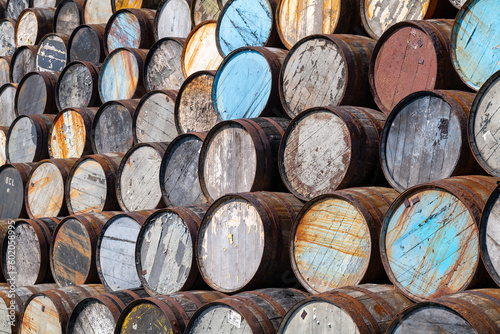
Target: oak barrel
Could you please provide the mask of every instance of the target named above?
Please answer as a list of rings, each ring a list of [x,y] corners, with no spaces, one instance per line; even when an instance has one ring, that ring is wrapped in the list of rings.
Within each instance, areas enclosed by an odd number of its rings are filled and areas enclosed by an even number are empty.
[[[61,111],[67,108],[76,108],[97,107],[101,105],[98,89],[98,81],[100,70],[95,64],[83,61],[75,61],[66,66],[59,76],[55,89],[55,100],[58,110]]]
[[[185,78],[182,68],[182,49],[186,39],[180,38],[163,38],[154,44],[149,51],[144,64],[144,79],[145,85],[148,91],[157,90],[179,90]]]
[[[83,22],[88,25],[89,24],[106,24],[109,20],[113,14],[112,5],[110,0],[86,0],[84,4],[83,13]]]
[[[19,218],[23,218],[27,217],[24,200],[24,192],[28,177],[34,165],[33,163],[14,163],[10,164],[5,164],[0,167],[0,219],[10,218],[12,219]]]
[[[10,66],[12,57],[11,57],[3,56],[5,57],[0,57],[0,87],[6,84],[11,82],[9,74],[10,74]]]
[[[29,8],[57,8],[61,1],[62,0],[29,0]]]
[[[15,104],[15,97],[18,84],[6,83],[0,87],[0,111],[1,109],[0,118],[0,126],[10,127],[16,117],[16,113],[14,108]]]
[[[157,41],[166,37],[171,37],[186,38],[191,31],[192,27],[190,15],[191,11],[191,0],[162,0],[158,6],[155,18],[155,37]]]
[[[201,23],[206,21],[213,20],[217,20],[219,16],[221,10],[223,6],[219,2],[218,0],[191,0],[191,18],[193,26],[196,26]]]
[[[55,87],[60,73],[50,72],[30,72],[23,77],[18,86],[15,98],[15,109],[18,115],[47,114],[57,114],[57,109],[55,101]]]
[[[74,29],[74,30],[70,37],[68,48],[69,62],[79,61],[84,61],[99,64],[103,62],[106,56],[104,49],[104,34],[105,24],[89,24],[87,25],[81,25]]]
[[[499,200],[500,192],[500,188],[498,185],[488,199],[484,208],[479,226],[479,242],[482,260],[489,274],[496,284],[500,286],[500,260],[498,255],[500,250],[499,244],[500,238],[499,231],[500,219],[500,205]]]
[[[0,57],[8,56],[12,56],[14,54],[16,47],[15,30],[16,20],[12,19],[5,18],[0,20]]]
[[[139,49],[150,49],[155,42],[154,33],[154,20],[156,11],[152,9],[143,9],[129,8],[127,9],[122,9],[113,14],[106,25],[105,34],[106,52],[110,53],[114,50],[123,47]]]
[[[69,36],[64,33],[51,33],[46,35],[39,41],[36,58],[36,71],[43,71],[62,72],[65,67],[66,67],[68,55],[68,48]]]
[[[10,19],[17,20],[23,10],[29,7],[29,0],[6,0],[5,9],[5,17]]]
[[[63,0],[57,7],[54,16],[54,25],[53,29],[55,33],[62,33],[66,34],[70,36],[75,29],[79,26],[83,24],[83,16],[84,0]]]
[[[13,55],[10,63],[9,78],[12,83],[19,83],[27,73],[35,71],[36,52],[38,47],[31,45],[25,45],[16,48],[16,50]]]
[[[279,151],[279,171],[282,179],[288,190],[301,199],[308,200],[319,195],[330,193],[338,189],[358,186],[381,185],[385,184],[379,161],[379,137],[383,127],[386,116],[382,113],[368,108],[358,107],[340,106],[342,107],[317,107],[306,110],[293,119],[283,135]]]
[[[25,8],[19,15],[19,17],[16,23],[15,31],[16,45],[18,47],[24,45],[38,45],[43,37],[47,34],[53,32],[53,17],[54,19],[55,8]]]
[[[451,293],[478,286],[485,287],[492,286],[493,282],[487,273],[480,258],[479,227],[482,212],[488,198],[495,188],[498,179],[485,176],[461,176],[415,186],[402,193],[393,203],[388,210],[382,227],[380,249],[383,264],[387,274],[391,280],[405,296],[416,301],[426,301]]]
[[[466,0],[449,0],[452,5],[459,9],[461,9],[464,4],[465,4]]]
[[[133,8],[139,9],[140,8],[144,8],[157,9],[161,0],[111,0],[111,4],[112,6],[113,12],[116,12],[122,9]]]
[[[7,141],[9,128],[7,127],[0,126],[0,166],[2,166],[7,163],[7,159],[6,155],[7,145],[6,146]]]

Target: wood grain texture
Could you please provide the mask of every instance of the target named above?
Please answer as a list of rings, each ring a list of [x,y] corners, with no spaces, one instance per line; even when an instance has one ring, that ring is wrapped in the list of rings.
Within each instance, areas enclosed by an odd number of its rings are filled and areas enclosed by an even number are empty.
[[[104,49],[104,34],[105,24],[91,24],[87,25],[81,25],[76,28],[71,35],[68,47],[69,49],[69,62],[78,61],[85,61],[93,63],[97,65],[103,62],[106,56]]]
[[[58,0],[29,0],[29,8],[57,8],[59,4],[62,1]]]
[[[184,82],[179,91],[175,105],[175,123],[178,133],[199,132],[205,132],[210,130],[220,119],[214,108],[212,97],[213,84],[215,75],[215,71],[200,71],[194,73]]]
[[[389,277],[402,293],[412,300],[424,301],[469,288],[473,288],[479,284],[487,284],[490,279],[479,257],[479,237],[478,224],[487,199],[496,186],[497,178],[483,176],[463,176],[429,183],[414,187],[403,193],[392,205],[388,212],[381,231],[381,255],[384,266]]]
[[[94,153],[100,154],[116,152],[121,153],[126,153],[133,145],[133,119],[136,108],[140,100],[123,100],[121,101],[111,101],[102,105],[96,115],[92,127],[92,145]]]
[[[178,134],[177,130],[175,126],[174,115],[177,93],[176,91],[168,91],[157,90],[147,93],[141,100],[136,109],[133,122],[134,143],[153,142],[171,142]]]
[[[24,204],[24,190],[30,172],[34,165],[29,163],[16,163],[12,164],[6,164],[0,167],[0,219],[11,218],[25,218],[27,215]]]
[[[55,87],[60,73],[53,72],[49,72],[31,72],[24,76],[20,82],[16,91],[15,102],[15,109],[18,115],[49,114],[57,114],[57,108],[55,102]]]
[[[184,73],[182,71],[182,51],[185,39],[177,38],[163,38],[153,45],[148,53],[144,66],[144,77],[145,85],[148,91],[160,89],[167,90],[178,90],[181,86],[185,79]]]
[[[279,191],[284,189],[279,177],[277,155],[280,141],[283,135],[283,131],[289,123],[288,119],[278,118],[256,118],[220,122],[208,134],[200,151],[199,170],[198,175],[203,193],[212,202],[225,194],[257,191],[262,190]]]
[[[62,72],[67,63],[67,51],[69,36],[63,33],[55,34],[57,33],[52,33],[46,35],[40,40],[35,62],[36,66],[36,71],[43,71]]]
[[[217,25],[216,21],[206,21],[193,29],[187,38],[182,53],[182,69],[185,77],[187,77],[198,71],[211,70],[217,70],[223,59],[217,49],[215,33]]]
[[[0,56],[4,57],[5,56],[12,56],[14,53],[16,48],[15,31],[15,27],[16,21],[12,19],[0,19]]]
[[[75,29],[79,26],[83,24],[83,14],[84,0],[63,0],[58,6],[55,13],[54,18],[54,33],[62,33],[66,34],[70,36]]]
[[[191,1],[187,0],[162,0],[157,9],[155,20],[155,37],[157,41],[163,38],[168,37],[186,38],[189,34],[192,28],[190,13],[191,13],[190,6]]]
[[[125,47],[140,49],[148,49],[148,51],[155,42],[154,35],[154,22],[156,10],[150,9],[139,9],[132,8],[128,9],[123,9],[117,12],[109,19],[105,32],[106,50],[108,53],[118,48]]]
[[[459,9],[461,9],[463,5],[464,5],[466,1],[462,0],[449,0],[451,4],[455,7]]]
[[[113,14],[112,6],[111,5],[111,1],[101,0],[89,0],[85,2],[83,12],[83,22],[86,24],[106,24],[109,20]]]
[[[203,142],[207,133],[189,133],[178,136],[170,143],[164,155],[160,169],[160,183],[163,199],[168,206],[181,206],[195,204],[203,204],[209,202],[202,191],[198,175],[198,168],[199,156]]]
[[[377,41],[362,36],[344,35],[338,35],[316,35],[305,38],[293,46],[284,62],[279,82],[279,91],[282,104],[288,115],[293,118],[303,111],[312,107],[346,105],[350,105],[370,107],[374,104],[368,83],[368,72],[371,55]]]
[[[11,19],[17,20],[23,10],[29,7],[29,0],[7,0],[5,13],[5,17]]]
[[[42,38],[47,34],[53,32],[53,21],[55,10],[55,8],[27,8],[22,11],[16,23],[15,31],[16,45],[18,47],[24,45],[38,45]]]
[[[98,90],[98,80],[100,71],[98,67],[92,63],[79,61],[77,62],[73,62],[66,66],[59,77],[58,81],[55,88],[55,100],[59,111],[68,108],[75,108],[98,107],[101,103]]]
[[[119,165],[123,157],[124,153],[110,153],[105,155],[98,155],[84,156],[73,166],[68,179],[66,190],[66,198],[68,209],[71,214],[77,214],[118,210],[119,208],[116,198],[115,188]]]
[[[482,258],[488,272],[496,283],[500,282],[500,260],[496,252],[500,249],[498,241],[500,240],[500,215],[499,192],[498,186],[488,199],[482,215],[479,231],[480,249]]]
[[[193,26],[196,26],[203,22],[211,20],[217,20],[219,16],[222,6],[220,6],[217,0],[192,0],[191,9],[191,18]]]
[[[11,57],[0,57],[0,87],[6,84],[11,82],[10,79],[9,75],[10,71]]]
[[[316,333],[384,333],[392,319],[402,310],[413,304],[391,285],[362,284],[362,285],[336,289],[307,298],[294,305],[284,318],[278,330],[279,334],[304,333],[312,331]]]
[[[122,160],[119,169],[119,175],[117,185],[117,198],[120,206],[125,212],[160,208],[164,206],[159,181],[159,172],[162,159],[168,143],[143,143],[134,146],[128,151]]]
[[[14,110],[15,103],[15,99],[16,91],[18,86],[19,85],[15,84],[8,83],[0,87],[0,111],[1,109],[0,118],[0,126],[10,127],[16,117],[15,108]]]
[[[6,151],[7,149],[7,141],[9,128],[5,127],[0,127],[0,166],[2,166],[7,163]]]
[[[19,83],[21,80],[27,73],[35,71],[35,63],[37,46],[19,46],[12,57],[9,75],[11,83]]]
[[[389,182],[395,189],[402,191],[418,184],[437,180],[457,175],[473,175],[482,171],[475,161],[467,144],[467,136],[466,121],[474,94],[469,93],[450,91],[423,91],[418,93],[414,93],[405,98],[396,106],[387,121],[381,139],[381,161],[384,174]]]

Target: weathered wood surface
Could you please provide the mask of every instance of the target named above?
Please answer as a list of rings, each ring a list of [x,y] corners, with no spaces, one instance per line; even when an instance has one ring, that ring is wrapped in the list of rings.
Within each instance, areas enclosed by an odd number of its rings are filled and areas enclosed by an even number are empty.
[[[16,48],[15,29],[16,21],[12,19],[0,19],[0,56],[4,57],[5,56],[12,56]]]
[[[21,46],[17,48],[11,60],[9,76],[12,83],[19,83],[22,79],[27,73],[35,71],[35,62],[36,56],[37,46]]]
[[[116,333],[127,334],[145,334],[166,333],[183,333],[188,321],[199,308],[206,304],[225,297],[223,293],[212,291],[193,291],[189,292],[182,292],[166,295],[140,299],[132,302],[125,308],[117,322]]]
[[[29,0],[29,8],[57,8],[61,1],[62,0]]]
[[[466,126],[467,118],[474,94],[455,91],[440,91],[424,91],[411,94],[398,104],[388,118],[381,137],[380,159],[385,177],[395,189],[402,191],[419,184],[458,175],[475,175],[482,171],[476,162],[467,142],[467,130]]]
[[[293,306],[284,318],[278,331],[279,334],[307,333],[311,332],[318,333],[384,333],[394,317],[404,309],[413,304],[392,286],[388,285],[362,284],[358,286],[335,289],[329,292],[322,293],[305,299]]]
[[[10,127],[16,117],[15,108],[14,110],[15,104],[15,99],[16,91],[18,86],[17,84],[7,83],[0,87],[0,111],[1,109],[0,118],[0,126]]]
[[[98,107],[101,103],[98,90],[98,80],[100,71],[98,67],[92,63],[79,61],[77,62],[73,62],[66,66],[59,77],[55,89],[55,99],[59,112],[67,108],[75,108]]]
[[[99,94],[103,103],[113,100],[121,100],[137,98],[141,98],[146,92],[143,81],[143,73],[144,61],[148,50],[133,49],[131,48],[116,49],[108,55],[102,66],[99,78]]]
[[[198,169],[199,156],[203,142],[207,133],[189,133],[178,136],[170,143],[164,155],[160,169],[160,183],[163,199],[168,206],[181,206],[193,204],[203,204],[209,202],[203,193],[199,182]]]
[[[5,17],[11,19],[17,20],[23,10],[29,7],[29,0],[7,0],[6,3]]]
[[[83,22],[86,24],[107,24],[107,23],[113,14],[113,12],[110,0],[87,0],[84,5],[83,14]]]
[[[184,291],[192,290],[204,287],[203,281],[196,265],[196,243],[198,228],[208,206],[198,206],[173,207],[161,210],[149,216],[143,225],[137,237],[137,243],[135,255],[137,271],[141,282],[145,289],[152,295],[161,295]]]
[[[142,226],[146,220],[154,211],[141,211],[118,214],[107,221],[102,230],[99,236],[96,256],[98,273],[101,281],[108,291],[115,291],[141,287],[141,282],[139,278],[135,263],[135,253],[137,237]]]
[[[398,197],[399,193],[391,188],[364,187],[338,191],[328,195],[319,196],[308,202],[300,212],[292,228],[290,250],[292,267],[295,275],[303,286],[311,293],[320,293],[329,291],[336,288],[354,285],[366,282],[388,282],[380,257],[378,237],[385,214],[391,203]]]
[[[484,263],[489,274],[498,285],[500,281],[500,259],[498,255],[500,250],[500,217],[499,188],[497,187],[490,196],[483,211],[479,232],[479,240],[481,255]]]
[[[70,109],[68,108],[58,114],[54,120],[49,133],[48,151],[49,155],[52,159],[79,158],[87,155],[92,154],[91,139],[91,128],[94,117],[98,108],[78,109]]]
[[[48,142],[49,131],[55,115],[21,115],[12,123],[7,137],[6,148],[6,152],[7,160],[11,163],[36,162],[49,157],[47,148]]]
[[[175,124],[174,115],[177,93],[176,91],[168,91],[156,90],[148,93],[142,98],[136,109],[133,122],[134,143],[153,142],[171,142],[178,134]]]
[[[84,0],[63,0],[58,6],[55,13],[54,18],[54,33],[62,33],[66,34],[70,36],[75,29],[79,26],[83,24],[83,16]]]
[[[478,286],[488,286],[491,279],[488,275],[480,258],[479,233],[478,227],[482,212],[488,198],[496,186],[497,178],[483,176],[462,176],[416,186],[403,193],[391,206],[382,227],[380,248],[383,264],[389,277],[399,290],[409,298],[416,301],[424,301]]]
[[[42,38],[47,34],[53,32],[53,21],[55,10],[55,8],[27,8],[21,12],[15,26],[16,43],[17,47],[24,45],[38,45]]]
[[[43,71],[62,72],[67,63],[67,55],[69,36],[63,33],[51,33],[46,35],[40,40],[36,58],[36,71]]]
[[[106,51],[109,53],[118,48],[125,47],[140,49],[148,49],[148,51],[155,42],[154,33],[154,22],[156,10],[150,9],[123,9],[115,13],[110,19],[106,27],[105,33],[106,39]]]
[[[279,154],[279,171],[285,185],[293,194],[304,200],[308,200],[319,195],[330,193],[336,190],[357,186],[380,185],[385,184],[379,160],[379,139],[386,117],[383,113],[371,109],[360,107],[346,107],[318,107],[309,109],[298,116],[291,122],[283,136]]]
[[[214,104],[212,98],[212,91],[216,71],[200,71],[194,73],[186,79],[179,91],[175,105],[175,123],[178,133],[199,132],[205,132],[210,130],[220,119],[214,108]]]
[[[466,1],[462,0],[449,0],[452,5],[458,9],[461,9],[463,5],[464,5]]]
[[[255,118],[220,122],[207,135],[200,152],[199,169],[198,173],[202,190],[206,197],[212,202],[225,194],[234,193],[250,192],[263,190],[279,191],[285,189],[278,175],[278,156],[279,144],[289,120],[282,118]]]
[[[124,154],[122,153],[110,153],[105,155],[96,155],[84,156],[74,165],[67,182],[66,198],[69,214],[75,214],[90,213],[95,212],[120,210],[116,198],[115,186],[118,175],[118,168]]]
[[[66,203],[64,195],[65,191],[65,184],[72,166],[78,159],[70,158],[72,159],[57,159],[43,160],[36,165],[31,171],[26,188],[25,195],[26,210],[30,218],[55,217],[64,216],[67,212]]]
[[[90,24],[88,25],[81,25],[76,28],[71,35],[68,47],[69,60],[70,62],[77,61],[84,61],[93,63],[97,65],[103,62],[106,56],[104,49],[104,34],[105,24]]]
[[[0,218],[2,219],[9,218],[14,219],[16,218],[27,217],[27,215],[24,204],[24,191],[28,178],[30,172],[34,165],[29,163],[16,163],[12,164],[7,164],[0,167]]]
[[[96,256],[97,241],[102,228],[106,221],[117,213],[110,212],[101,212],[99,213],[85,214],[66,217],[59,224],[54,232],[50,251],[51,263],[51,268],[54,280],[60,286],[78,285],[99,282],[96,264]]]
[[[302,202],[292,195],[287,193],[254,192],[228,195],[219,198],[209,209],[204,217],[198,234],[197,251],[197,260],[200,271],[205,281],[210,287],[223,292],[233,292],[262,287],[272,286],[277,283],[284,284],[283,276],[290,268],[288,248],[290,243],[288,238],[292,223],[302,206]],[[293,279],[287,283],[295,283]]]
[[[182,49],[186,39],[176,38],[163,38],[153,45],[148,53],[144,66],[144,77],[145,85],[148,91],[161,89],[166,90],[178,90],[181,86],[185,79],[184,73],[182,71]]]
[[[92,146],[94,153],[99,154],[110,153],[114,152],[125,153],[133,146],[133,121],[135,110],[140,100],[133,100],[111,101],[101,106],[94,119],[92,126]]]
[[[412,93],[423,90],[442,89],[450,89],[467,90],[466,86],[462,83],[452,65],[450,55],[451,42],[452,20],[438,19],[430,20],[403,22],[396,24],[387,30],[379,40],[373,52],[370,64],[370,72],[369,76],[370,86],[374,99],[378,106],[384,113],[389,114],[398,102]]]
[[[164,0],[158,5],[155,21],[155,36],[157,41],[166,37],[171,37],[186,38],[192,30],[191,17],[190,0]]]
[[[187,77],[198,71],[212,70],[216,71],[223,60],[217,49],[215,34],[217,23],[216,21],[206,21],[193,29],[187,38],[182,53],[182,70],[186,78]]]
[[[128,151],[122,160],[119,169],[119,175],[117,185],[117,196],[118,202],[123,211],[127,212],[131,211],[148,210],[164,207],[159,181],[159,174],[161,162],[168,143],[143,143],[134,146]]]
[[[49,114],[57,114],[57,108],[55,102],[55,87],[60,73],[50,72],[31,72],[24,76],[20,82],[16,91],[15,102],[15,109],[18,115]]]
[[[55,334],[66,334],[66,326],[71,313],[76,305],[81,301],[86,298],[106,292],[101,284],[95,284],[93,285],[71,286],[41,292],[33,295],[27,300],[24,312],[20,321],[20,332],[32,334],[48,333]]]
[[[344,35],[316,35],[303,39],[293,46],[284,62],[279,81],[279,89],[282,104],[288,115],[293,118],[303,111],[312,107],[346,105],[350,105],[370,107],[374,104],[368,82],[370,57],[377,41],[362,36]]]
[[[2,166],[7,163],[6,151],[7,149],[7,141],[9,128],[0,126],[0,166]]]
[[[192,0],[191,7],[191,18],[193,26],[196,26],[206,21],[213,20],[217,20],[221,11],[222,7],[217,0]]]
[[[11,82],[9,77],[11,60],[12,57],[0,57],[0,87],[6,84]]]
[[[218,71],[214,80],[213,96],[214,106],[222,120],[259,117],[260,116],[282,116],[281,106],[278,93],[278,79],[281,66],[286,55],[286,51],[279,49],[275,49],[260,47],[242,48],[242,49],[225,58]]]

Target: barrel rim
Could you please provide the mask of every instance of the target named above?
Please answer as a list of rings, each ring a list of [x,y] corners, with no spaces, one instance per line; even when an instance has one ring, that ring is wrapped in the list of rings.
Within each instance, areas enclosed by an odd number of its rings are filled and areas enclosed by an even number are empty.
[[[18,34],[19,26],[21,22],[24,15],[29,12],[33,14],[37,20],[37,22],[41,20],[45,24],[42,29],[37,29],[36,37],[35,41],[31,44],[24,44],[27,45],[39,45],[40,40],[44,37],[44,33],[52,33],[52,27],[53,17],[46,17],[46,12],[50,12],[54,15],[56,8],[30,8],[28,7],[21,11],[16,22],[15,33],[16,47],[18,47]]]
[[[21,116],[18,111],[18,105],[19,95],[21,94],[21,90],[26,81],[31,77],[37,75],[41,77],[45,84],[44,89],[45,87],[46,99],[47,103],[43,111],[43,115],[48,114],[53,114],[52,109],[56,109],[51,106],[55,93],[49,86],[54,85],[58,78],[59,74],[58,72],[53,72],[49,71],[45,72],[37,71],[33,71],[24,75],[18,84],[18,88],[16,91],[14,103],[14,108],[17,117]],[[34,60],[36,65],[36,57],[36,53]],[[35,64],[35,70],[36,66]]]
[[[58,312],[58,317],[60,328],[64,328],[64,323],[60,316],[59,315],[66,312],[65,311],[59,304],[54,302],[52,298],[53,297],[42,292],[38,292],[33,294],[26,300],[26,301],[23,306],[22,312],[20,314],[17,325],[18,325],[18,331],[21,332],[23,326],[22,326],[27,307],[35,298],[40,297],[45,297],[49,299],[51,301]],[[53,290],[58,290],[61,288],[57,288]]]
[[[59,3],[56,7],[53,20],[53,31],[57,33],[58,32],[57,25],[59,15],[62,9],[66,4],[70,3],[74,3],[77,8],[79,16],[79,22],[78,26],[82,24],[83,24],[83,10],[85,1],[83,0],[58,0]],[[68,61],[69,59],[69,51],[68,53]],[[32,0],[30,0],[31,3]]]
[[[10,163],[9,145],[11,140],[11,135],[14,129],[14,126],[20,121],[25,118],[27,118],[30,120],[31,124],[36,130],[37,135],[36,138],[36,145],[35,150],[32,161],[26,163],[35,163],[39,161],[43,157],[44,149],[43,147],[44,145],[43,133],[42,126],[31,118],[32,115],[18,115],[12,123],[7,134],[7,138],[5,148],[6,160]],[[17,91],[16,94],[17,96]],[[29,181],[29,176],[28,179]]]
[[[73,60],[71,56],[71,49],[77,34],[80,30],[87,29],[91,30],[97,38],[99,45],[99,58],[98,63],[102,63],[105,59],[106,55],[104,51],[104,36],[103,38],[105,24],[81,24],[74,29],[70,36],[68,44],[68,61],[72,62],[77,60]]]
[[[39,45],[24,45],[22,46],[16,47],[16,49],[14,53],[11,58],[9,73],[9,79],[11,83],[14,83],[13,72],[14,66],[13,66],[18,59],[19,55],[20,54],[26,49],[30,50],[32,55],[33,55],[33,60],[34,64],[36,61],[36,57],[38,46]],[[22,78],[15,84],[19,84],[22,80],[24,78]],[[31,72],[27,72],[23,77],[28,74]],[[34,69],[35,71],[36,69],[36,65]]]
[[[157,42],[165,38],[167,37],[159,38],[158,30],[158,26],[160,18],[161,15],[164,8],[171,0],[162,0],[158,5],[157,7],[155,16],[154,21],[154,35],[155,39]],[[190,19],[191,13],[191,1],[193,0],[180,0],[182,1],[186,4],[189,9],[190,14],[189,15],[189,19],[191,27],[191,31],[195,28],[192,26],[191,17]],[[168,37],[166,38],[170,38],[172,37]]]
[[[39,66],[38,61],[39,57],[39,53],[43,50],[42,45],[45,41],[51,38],[54,39],[58,38],[62,41],[65,47],[66,54],[65,61],[65,66],[63,67],[66,67],[68,60],[68,49],[69,35],[68,35],[64,33],[55,33],[51,33],[45,34],[40,40],[38,43],[38,48],[36,53],[35,62],[35,71],[40,72],[45,71],[42,68],[38,69]],[[61,72],[55,71],[50,71],[53,72],[59,73]],[[56,95],[56,91],[54,91],[53,94]]]
[[[185,78],[189,77],[186,67],[186,54],[191,41],[198,31],[205,26],[215,24],[217,28],[217,24],[218,20],[207,20],[194,27],[192,27],[192,29],[187,37],[186,36],[185,42],[182,49],[181,60],[181,67],[183,74]],[[215,37],[215,31],[214,33],[214,39]],[[231,0],[229,1],[233,1],[235,0]],[[218,49],[217,52],[219,53]]]

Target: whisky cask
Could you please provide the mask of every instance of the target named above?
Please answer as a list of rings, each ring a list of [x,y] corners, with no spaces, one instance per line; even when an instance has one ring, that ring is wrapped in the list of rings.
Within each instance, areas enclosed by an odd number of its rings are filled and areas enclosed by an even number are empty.
[[[88,0],[84,2],[83,15],[83,20],[84,24],[107,24],[107,23],[113,14],[112,6],[111,5],[111,1],[101,0]]]
[[[147,8],[156,10],[160,4],[161,0],[112,0],[111,2],[112,8],[114,13],[122,9],[133,8],[138,9],[143,8]]]
[[[162,0],[158,6],[155,19],[155,37],[157,41],[166,37],[186,38],[191,31],[192,27],[190,15],[191,11],[191,0]]]
[[[3,219],[8,218],[12,219],[19,218],[26,218],[27,214],[24,201],[24,192],[28,177],[35,163],[13,163],[11,164],[5,164],[0,167],[0,218]]]
[[[23,10],[28,8],[29,6],[29,0],[8,0],[6,1],[5,10],[5,17],[10,19],[17,20]]]
[[[55,99],[59,112],[67,108],[78,108],[97,107],[101,105],[98,89],[98,80],[100,71],[98,67],[91,62],[77,61],[69,64],[62,71],[58,79],[55,89]]]
[[[0,126],[0,166],[2,166],[7,163],[7,159],[6,154],[7,146],[6,146],[8,135],[9,128]]]
[[[3,56],[5,57],[0,57],[0,87],[6,84],[11,82],[9,74],[10,74],[10,69],[11,61],[12,57]]]
[[[63,0],[57,7],[54,16],[54,29],[53,29],[55,33],[63,33],[71,36],[72,32],[79,26],[83,24],[83,16],[84,0]]]
[[[6,83],[0,87],[0,111],[1,109],[0,118],[0,126],[10,127],[16,117],[16,113],[14,108],[15,106],[15,97],[18,84]]]
[[[57,109],[55,101],[55,87],[60,73],[50,72],[30,72],[23,77],[18,86],[15,98],[15,109],[18,115],[49,114],[57,114]]]
[[[25,8],[19,15],[15,28],[16,46],[18,47],[24,45],[38,45],[43,37],[47,34],[53,32],[53,21],[55,10],[55,8]]]
[[[144,64],[144,79],[145,85],[148,91],[157,90],[179,90],[185,78],[182,68],[182,49],[186,39],[180,38],[163,38],[154,44],[149,51]]]
[[[150,49],[155,42],[154,35],[154,22],[156,10],[150,9],[141,9],[129,8],[117,11],[108,21],[105,31],[106,52],[109,53],[118,48]]]
[[[45,71],[60,72],[66,67],[68,55],[68,48],[69,36],[64,33],[51,33],[45,35],[39,42],[37,51],[35,64],[36,66],[36,71],[45,72]]]
[[[481,218],[481,222],[479,226],[479,241],[482,261],[491,277],[498,285],[500,282],[500,260],[497,254],[499,247],[497,243],[500,239],[499,233],[497,232],[500,224],[499,199],[500,188],[497,186],[488,199],[484,208]]]
[[[206,21],[213,20],[217,20],[219,16],[221,10],[223,6],[216,0],[192,0],[191,5],[191,20],[194,27]]]
[[[25,45],[16,48],[11,60],[10,65],[9,77],[11,82],[16,84],[20,82],[27,73],[35,71],[35,66],[36,54],[37,46],[29,45]]]
[[[104,49],[104,34],[105,24],[89,24],[85,25],[81,25],[76,28],[71,35],[68,46],[69,62],[82,61],[90,62],[97,65],[103,62],[106,56]]]
[[[0,57],[11,56],[14,54],[16,48],[15,29],[16,21],[13,19],[4,18],[0,20]]]

